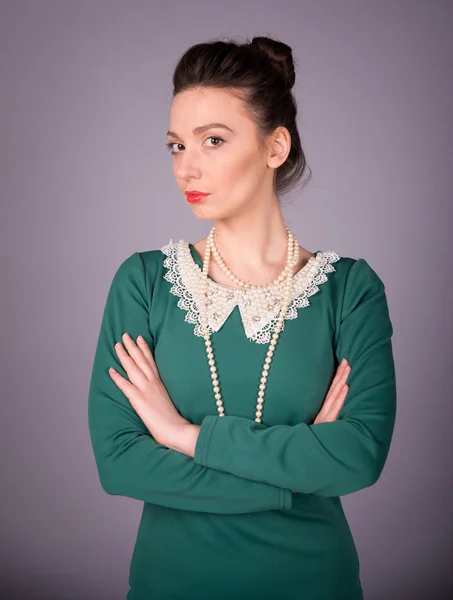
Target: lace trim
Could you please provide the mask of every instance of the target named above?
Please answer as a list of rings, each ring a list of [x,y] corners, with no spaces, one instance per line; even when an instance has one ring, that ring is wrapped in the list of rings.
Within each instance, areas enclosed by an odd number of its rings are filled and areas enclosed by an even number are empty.
[[[236,305],[238,304],[246,337],[257,343],[269,343],[279,316],[279,303],[282,296],[283,284],[272,284],[265,289],[244,291],[225,286],[208,278],[208,299],[213,308],[208,313],[208,327],[211,334],[220,329]],[[201,317],[198,304],[201,296],[200,277],[202,270],[192,257],[188,241],[180,240],[178,244],[171,241],[160,248],[166,257],[163,264],[167,269],[164,278],[173,284],[169,292],[180,298],[176,305],[186,312],[185,321],[194,324],[194,334],[202,338]],[[319,291],[319,286],[327,281],[327,274],[336,271],[332,264],[339,260],[340,256],[335,251],[324,251],[311,258],[303,268],[295,274],[291,301],[286,312],[282,327],[283,331],[285,320],[298,318],[297,308],[303,308],[310,305],[308,298]]]

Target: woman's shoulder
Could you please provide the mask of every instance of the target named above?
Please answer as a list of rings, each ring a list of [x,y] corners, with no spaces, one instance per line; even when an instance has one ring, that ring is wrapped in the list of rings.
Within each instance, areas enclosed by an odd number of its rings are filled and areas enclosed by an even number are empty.
[[[146,268],[151,269],[156,268],[157,265],[162,262],[163,258],[163,254],[161,248],[152,249],[141,251],[136,252],[140,257],[145,267]]]
[[[373,261],[362,257],[357,258],[331,251],[323,251],[323,272],[314,277],[318,288],[320,283],[326,283],[320,287],[324,289],[324,301],[329,305],[334,307],[334,311],[339,315],[365,302],[370,298],[385,297],[385,286],[381,277],[373,266]]]
[[[357,286],[376,288],[381,288],[385,287],[383,281],[377,271],[372,265],[373,261],[362,257],[357,258],[347,257],[342,257],[343,274],[345,279],[345,283],[348,287]]]
[[[371,263],[374,261],[360,257],[356,258],[346,255],[342,255],[332,250],[325,250],[320,253],[324,257],[323,264],[329,264],[336,273],[336,279],[341,280],[344,284],[356,281],[361,283],[378,287],[383,286],[383,281]]]
[[[143,287],[152,284],[158,278],[161,267],[161,258],[162,252],[158,249],[151,249],[142,251],[137,250],[128,254],[119,261],[114,269],[112,285],[117,287],[132,284],[138,287]]]

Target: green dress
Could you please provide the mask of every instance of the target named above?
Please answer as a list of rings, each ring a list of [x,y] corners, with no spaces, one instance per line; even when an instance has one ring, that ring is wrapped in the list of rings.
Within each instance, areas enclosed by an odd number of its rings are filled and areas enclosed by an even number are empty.
[[[239,599],[362,600],[358,553],[339,497],[375,484],[387,459],[396,417],[396,382],[391,338],[393,331],[383,282],[364,258],[341,257],[333,251],[319,251],[296,275],[296,285],[271,364],[267,382],[261,423],[254,421],[259,386],[273,318],[279,307],[270,293],[266,314],[251,314],[257,305],[241,293],[209,279],[211,304],[210,321],[213,348],[226,416],[218,416],[204,341],[201,337],[196,284],[203,263],[192,244],[181,240],[158,249],[132,253],[116,270],[109,290],[102,319],[90,383],[88,407],[89,432],[100,481],[105,493],[139,499],[144,505],[131,562],[127,600],[226,600]],[[127,378],[113,347],[126,331],[135,339],[140,333],[150,346],[162,380],[176,408],[185,419],[201,426],[193,458],[156,442],[128,400],[107,373],[110,366]],[[314,424],[342,357],[346,357],[352,368],[348,380],[349,390],[337,421]]]

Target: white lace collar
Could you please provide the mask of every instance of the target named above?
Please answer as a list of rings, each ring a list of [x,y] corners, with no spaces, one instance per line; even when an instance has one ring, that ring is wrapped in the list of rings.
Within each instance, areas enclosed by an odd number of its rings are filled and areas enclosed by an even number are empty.
[[[233,310],[238,305],[245,333],[248,338],[258,343],[269,343],[273,329],[278,319],[281,299],[283,295],[283,283],[272,284],[263,289],[237,289],[220,284],[208,277],[208,326],[211,333],[219,330]],[[163,265],[168,269],[163,278],[174,284],[171,289],[171,293],[179,297],[178,306],[187,312],[185,320],[195,325],[194,334],[202,337],[200,314],[201,278],[202,269],[194,259],[188,242],[181,239],[178,243],[171,241],[159,249],[166,255]],[[309,306],[308,298],[319,290],[319,285],[327,281],[326,273],[335,271],[332,264],[341,258],[335,251],[318,252],[295,274],[292,297],[284,320],[297,318],[297,308]]]

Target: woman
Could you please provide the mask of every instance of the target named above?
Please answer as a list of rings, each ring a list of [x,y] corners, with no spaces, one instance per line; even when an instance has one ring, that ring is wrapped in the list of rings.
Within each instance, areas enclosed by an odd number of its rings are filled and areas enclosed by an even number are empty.
[[[393,332],[383,282],[365,259],[342,258],[334,251],[309,251],[301,246],[284,221],[278,197],[300,180],[306,165],[296,125],[296,103],[291,91],[295,78],[291,47],[263,36],[241,45],[219,41],[193,46],[181,57],[174,74],[174,90],[167,144],[171,151],[175,178],[196,218],[215,221],[208,237],[193,244],[182,240],[154,250],[133,253],[118,267],[108,294],[97,345],[89,393],[89,423],[91,439],[101,484],[108,494],[128,496],[145,502],[131,564],[127,600],[298,598],[305,600],[358,600],[363,598],[357,552],[339,497],[375,484],[385,464],[393,432],[396,410],[396,389],[391,337]]]

